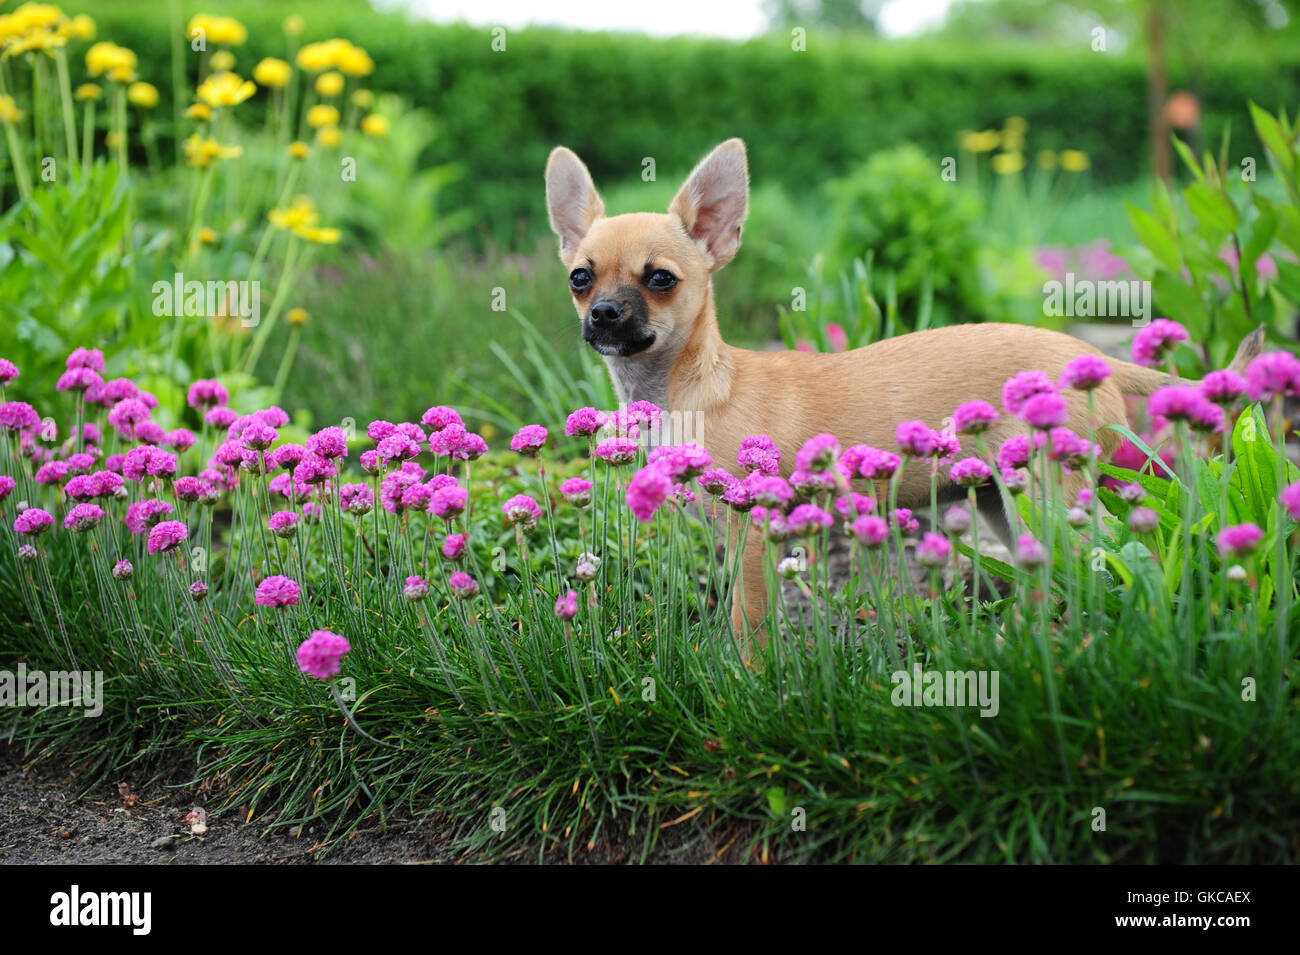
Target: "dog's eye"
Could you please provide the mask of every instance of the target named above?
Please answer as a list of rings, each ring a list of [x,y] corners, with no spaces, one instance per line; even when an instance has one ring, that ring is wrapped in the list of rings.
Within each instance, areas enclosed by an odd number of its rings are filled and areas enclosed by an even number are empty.
[[[646,282],[647,287],[656,291],[666,291],[674,287],[678,280],[673,274],[663,269],[658,269],[651,273]]]
[[[591,286],[593,282],[593,276],[591,271],[585,267],[580,267],[572,271],[569,277],[569,283],[573,292],[582,292],[588,290]]]

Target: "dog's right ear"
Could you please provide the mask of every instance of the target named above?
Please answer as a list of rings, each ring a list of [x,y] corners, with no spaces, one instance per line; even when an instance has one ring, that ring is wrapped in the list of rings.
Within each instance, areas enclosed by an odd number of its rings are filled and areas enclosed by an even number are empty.
[[[574,152],[564,147],[557,147],[550,154],[545,173],[546,197],[550,226],[560,240],[560,258],[568,266],[578,246],[594,221],[604,216],[604,204],[596,191],[591,177],[586,167]]]

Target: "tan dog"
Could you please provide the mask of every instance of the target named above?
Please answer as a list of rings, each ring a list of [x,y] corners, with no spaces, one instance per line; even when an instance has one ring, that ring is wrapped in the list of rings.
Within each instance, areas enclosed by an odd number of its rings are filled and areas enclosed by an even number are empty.
[[[743,476],[735,460],[742,437],[766,433],[782,450],[781,473],[789,477],[795,453],[810,436],[829,431],[846,446],[859,443],[894,451],[896,425],[917,418],[936,429],[966,400],[981,399],[999,408],[1003,383],[1021,370],[1041,370],[1056,380],[1071,358],[1101,351],[1066,334],[1029,326],[991,323],[943,327],[905,335],[844,353],[760,352],[731,347],[719,337],[710,277],[736,255],[747,210],[748,178],[744,142],[733,138],[719,145],[694,169],[664,214],[638,213],[607,218],[587,168],[573,152],[560,146],[550,154],[545,177],[548,210],[586,341],[605,357],[617,393],[626,403],[645,399],[674,412],[694,412],[702,427],[699,439],[717,464]],[[1097,425],[1126,422],[1124,395],[1145,395],[1170,382],[1169,375],[1108,357],[1113,373],[1094,393]],[[755,626],[766,611],[760,547],[748,547],[744,559],[743,602],[733,605],[733,623]],[[929,467],[912,465],[900,480],[898,505],[913,508],[930,504]],[[1010,546],[1010,525],[996,493],[979,496],[980,513]],[[1090,434],[1086,395],[1067,389],[1068,426],[1081,435]],[[1029,430],[1021,420],[1005,415],[984,437],[994,454],[1006,439]],[[1258,352],[1263,337],[1256,333],[1243,342],[1233,366],[1239,368]],[[1121,441],[1109,428],[1096,436],[1107,457]],[[1085,478],[1078,471],[1068,476],[1064,499],[1072,502]],[[939,473],[945,499],[958,489]]]

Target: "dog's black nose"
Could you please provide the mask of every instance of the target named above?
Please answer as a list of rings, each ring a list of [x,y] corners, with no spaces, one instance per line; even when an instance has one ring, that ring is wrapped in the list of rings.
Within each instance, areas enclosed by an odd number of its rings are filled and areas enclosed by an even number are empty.
[[[621,318],[621,310],[617,302],[603,301],[593,305],[590,312],[590,319],[593,326],[605,328],[611,327],[618,323]]]

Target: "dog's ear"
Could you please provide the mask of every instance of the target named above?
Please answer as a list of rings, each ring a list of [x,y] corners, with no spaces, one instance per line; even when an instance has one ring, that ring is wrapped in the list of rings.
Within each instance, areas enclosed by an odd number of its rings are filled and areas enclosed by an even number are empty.
[[[721,143],[701,161],[688,178],[668,207],[668,211],[681,219],[688,232],[712,261],[711,270],[719,269],[733,258],[740,245],[742,226],[747,215],[748,177],[745,147],[742,140],[734,138]]]
[[[557,147],[550,154],[545,173],[546,197],[550,226],[560,240],[560,258],[568,266],[581,241],[595,220],[604,216],[604,204],[597,192],[587,168],[575,153],[564,147]]]

